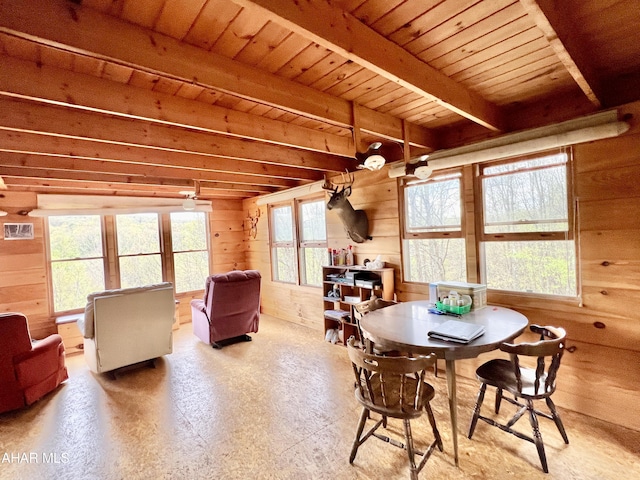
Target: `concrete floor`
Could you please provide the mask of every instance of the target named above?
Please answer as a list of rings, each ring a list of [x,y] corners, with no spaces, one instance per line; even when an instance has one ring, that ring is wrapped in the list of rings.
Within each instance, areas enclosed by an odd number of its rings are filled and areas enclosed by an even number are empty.
[[[372,438],[361,447],[353,465],[347,463],[360,409],[353,395],[353,376],[344,347],[323,342],[323,333],[263,315],[259,333],[253,335],[253,341],[215,350],[196,339],[187,323],[174,333],[174,353],[156,361],[156,369],[143,367],[118,373],[115,380],[107,375],[95,375],[88,370],[82,355],[67,357],[70,378],[62,387],[27,409],[0,415],[0,479],[332,479],[385,479],[410,478],[405,452]],[[437,391],[433,406],[446,451],[435,451],[419,478],[470,479],[603,479],[640,478],[640,433],[559,408],[571,443],[566,446],[551,421],[540,419],[551,474],[542,473],[534,445],[480,422],[471,441],[465,435],[478,386],[474,380],[458,379],[460,468],[454,466],[444,373],[430,380]],[[432,440],[426,417],[413,422],[413,435],[418,446]],[[401,432],[401,425],[392,424],[392,432]],[[521,420],[523,431],[529,428],[527,420]],[[505,415],[511,411],[505,403]]]

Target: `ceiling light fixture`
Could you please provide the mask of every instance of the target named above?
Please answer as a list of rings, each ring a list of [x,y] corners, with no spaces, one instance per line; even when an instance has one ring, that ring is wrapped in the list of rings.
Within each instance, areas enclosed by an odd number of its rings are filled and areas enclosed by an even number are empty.
[[[418,178],[422,180],[426,180],[432,175],[434,168],[428,164],[427,159],[430,155],[422,155],[419,160],[415,165],[415,170],[414,168],[413,174]]]
[[[434,168],[428,164],[427,160],[429,157],[428,153],[413,159],[407,164],[390,165],[393,172],[390,169],[389,177],[398,176],[393,173],[401,167],[403,175],[414,176],[421,180],[426,180],[432,175]]]
[[[8,189],[8,188],[4,181],[2,177],[0,177],[0,190],[4,190]]]
[[[1,216],[5,216],[9,213],[8,212],[0,210],[0,218]]]
[[[357,166],[357,168],[362,169],[367,169],[371,171],[379,170],[385,165],[386,161],[385,157],[381,156],[380,150],[382,146],[382,142],[373,142],[369,147],[366,153],[366,157],[363,164]]]

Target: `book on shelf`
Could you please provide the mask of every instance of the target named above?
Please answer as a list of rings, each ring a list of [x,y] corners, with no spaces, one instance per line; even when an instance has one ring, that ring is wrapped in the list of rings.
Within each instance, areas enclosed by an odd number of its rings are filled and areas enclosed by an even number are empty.
[[[341,310],[325,310],[323,315],[327,318],[339,321],[341,320],[345,320],[346,318],[344,317],[349,317],[349,312]]]
[[[484,334],[485,330],[484,326],[456,320],[448,320],[428,332],[429,337],[440,340],[457,342],[460,343],[468,343],[474,340]]]

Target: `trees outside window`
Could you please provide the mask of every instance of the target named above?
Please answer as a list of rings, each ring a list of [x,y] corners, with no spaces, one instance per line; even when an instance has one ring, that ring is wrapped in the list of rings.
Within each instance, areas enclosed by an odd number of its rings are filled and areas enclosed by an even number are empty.
[[[205,280],[209,273],[209,262],[207,217],[205,212],[177,212],[161,216],[155,213],[121,214],[113,216],[83,215],[49,216],[47,223],[53,315],[85,309],[87,295],[92,292],[116,288],[125,288],[158,283],[165,281],[173,282],[177,293],[189,292],[203,289]],[[107,249],[107,244],[115,247]]]
[[[88,292],[105,290],[105,264],[101,217],[97,215],[81,215],[77,216],[53,216],[48,218],[49,253],[53,298],[53,307],[56,312],[62,312],[84,308]]]
[[[160,232],[157,213],[143,213],[141,214],[122,214],[116,216],[117,245],[121,288],[127,288],[158,283],[163,281],[160,239]]]
[[[272,272],[273,280],[288,283],[297,283],[297,265],[295,251],[293,220],[293,210],[291,205],[284,205],[280,206],[275,206],[270,208],[271,234],[271,244]]]
[[[466,270],[465,247],[462,231],[461,186],[460,174],[457,172],[441,175],[430,180],[409,182],[403,185],[404,220],[403,239],[404,280],[410,282],[428,283],[438,281],[466,281]]]
[[[314,200],[312,201],[304,201],[299,203],[298,226],[299,224],[299,239],[300,274],[301,284],[305,285],[322,286],[322,266],[326,265],[328,256],[327,247],[325,212],[326,208],[323,200]]]
[[[204,288],[204,283],[209,273],[209,262],[207,225],[205,212],[176,212],[171,214],[171,230],[174,270],[175,288],[178,293],[200,290]]]
[[[488,288],[511,291],[566,296],[577,296],[576,257],[573,223],[569,168],[569,155],[565,151],[480,166],[481,193],[483,206],[480,237],[481,275]]]

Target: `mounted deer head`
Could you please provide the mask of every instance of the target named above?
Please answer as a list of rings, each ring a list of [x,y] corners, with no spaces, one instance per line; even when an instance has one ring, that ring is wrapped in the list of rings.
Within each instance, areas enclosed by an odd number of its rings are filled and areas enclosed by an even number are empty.
[[[322,188],[331,192],[331,197],[327,204],[327,209],[335,211],[340,218],[350,239],[357,243],[361,243],[372,238],[368,234],[368,219],[365,211],[361,210],[354,210],[348,199],[352,191],[351,187],[354,180],[353,174],[349,174],[346,178],[342,173],[342,182],[329,182],[326,177]]]

